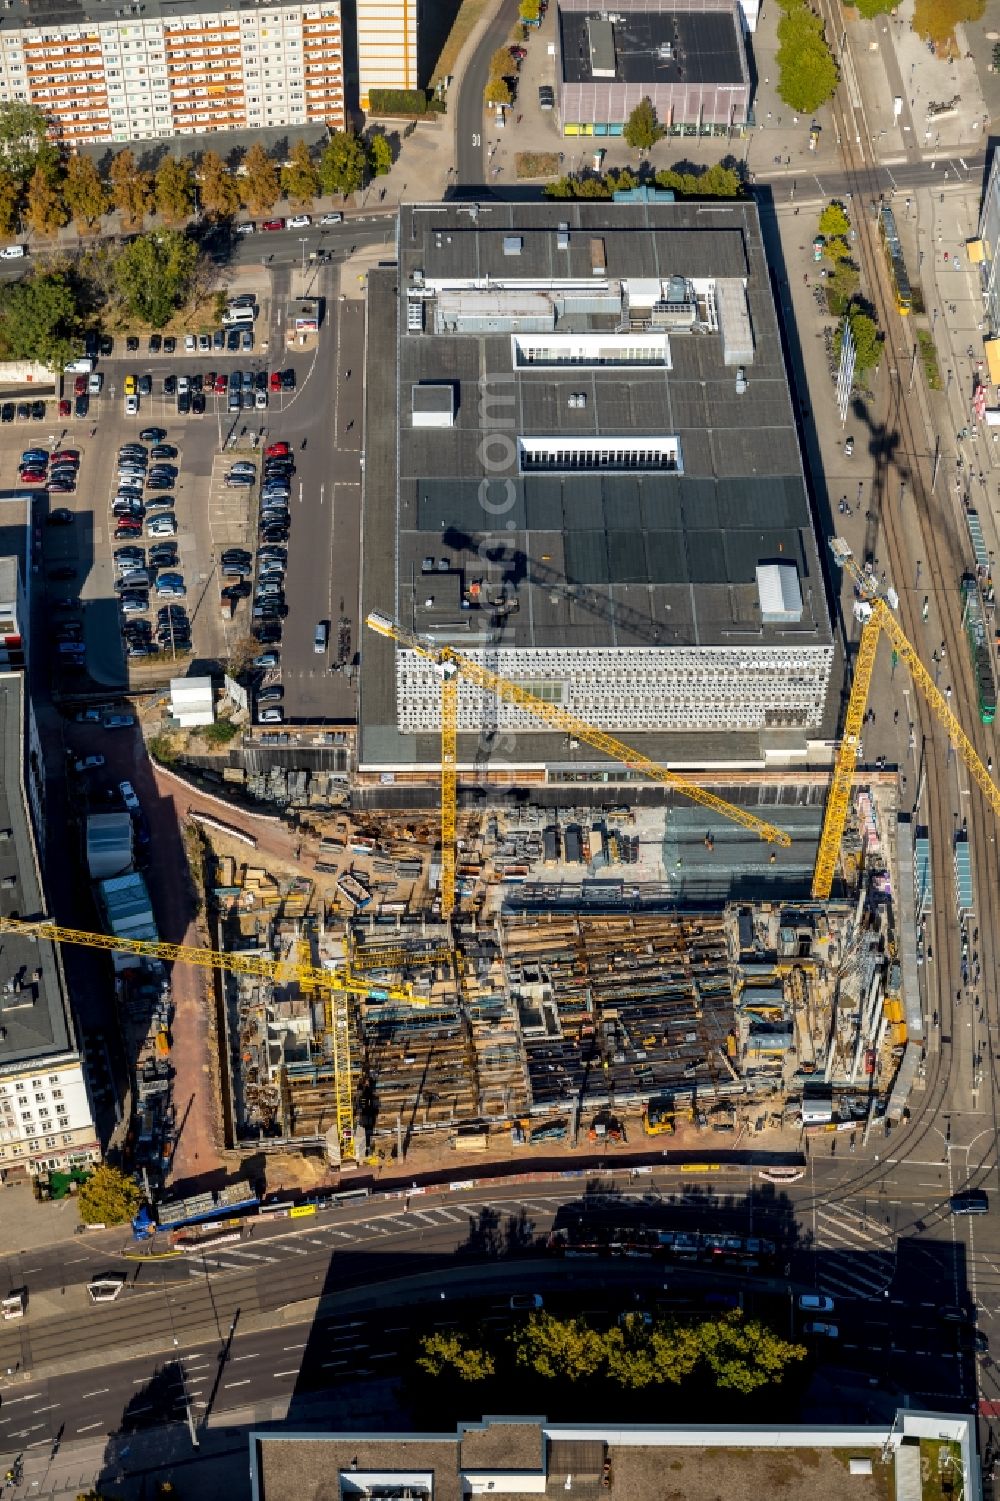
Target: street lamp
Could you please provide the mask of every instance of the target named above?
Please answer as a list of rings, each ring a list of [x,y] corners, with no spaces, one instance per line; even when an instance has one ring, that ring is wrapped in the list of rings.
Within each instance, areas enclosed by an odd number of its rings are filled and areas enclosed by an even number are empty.
[[[308,237],[299,237],[302,248],[302,272],[305,273],[306,261],[306,247],[308,243]]]

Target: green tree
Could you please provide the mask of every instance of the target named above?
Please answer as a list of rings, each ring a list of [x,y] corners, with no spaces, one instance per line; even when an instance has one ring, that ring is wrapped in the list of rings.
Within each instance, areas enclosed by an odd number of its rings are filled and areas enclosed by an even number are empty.
[[[799,113],[812,113],[833,96],[840,80],[836,63],[825,38],[823,23],[804,0],[780,0],[783,15],[778,25],[779,46],[776,59],[779,69],[778,94],[787,105]]]
[[[0,235],[8,237],[14,232],[17,221],[17,212],[20,199],[20,191],[18,183],[12,172],[6,166],[0,166]]]
[[[0,105],[0,157],[19,184],[26,184],[37,164],[40,154],[50,156],[53,150],[47,135],[47,121],[43,110],[22,100],[11,100]]]
[[[65,224],[67,218],[59,183],[52,169],[40,161],[33,172],[28,185],[24,214],[25,221],[32,232],[40,236],[47,236],[54,233]]]
[[[53,272],[37,274],[25,281],[5,283],[0,294],[0,357],[7,359],[26,359],[38,361],[59,372],[78,351],[75,338],[77,327],[77,306],[72,288],[64,275]]]
[[[857,293],[860,285],[860,276],[858,268],[848,257],[835,260],[827,279],[827,293],[839,300],[842,306],[848,304]]]
[[[938,49],[951,56],[955,50],[955,28],[959,25],[980,20],[985,12],[984,0],[915,0],[912,24],[913,30],[926,40],[934,43]]]
[[[335,132],[323,151],[320,162],[320,180],[323,194],[348,196],[361,188],[365,180],[366,154],[364,145],[351,131]]]
[[[368,159],[369,171],[373,177],[380,177],[389,173],[393,164],[393,155],[391,143],[387,137],[380,132],[375,132],[368,139]]]
[[[143,1192],[134,1179],[112,1166],[103,1164],[96,1167],[85,1183],[81,1185],[77,1198],[78,1208],[82,1224],[124,1224],[133,1217],[143,1203]]]
[[[855,368],[860,374],[874,367],[880,362],[882,351],[882,336],[874,319],[859,306],[853,304],[849,309],[845,321],[849,324],[855,347]],[[842,324],[835,342],[835,351],[838,356],[843,330]]]
[[[243,201],[252,213],[263,213],[272,209],[279,196],[279,182],[277,168],[262,145],[258,141],[248,149],[243,162],[243,175],[240,181]]]
[[[125,223],[131,226],[141,225],[150,209],[152,201],[152,188],[149,174],[140,170],[132,150],[124,149],[113,156],[110,167],[111,197],[114,208],[119,212]]]
[[[510,106],[512,102],[512,96],[510,88],[504,77],[491,76],[487,82],[484,91],[484,100],[487,105],[494,106]]]
[[[182,222],[192,214],[194,207],[194,179],[191,165],[188,160],[166,156],[157,170],[155,181],[155,200],[157,210],[167,223],[174,224]]]
[[[202,207],[205,213],[217,219],[230,218],[239,210],[241,199],[238,181],[226,167],[220,155],[211,149],[203,154],[200,161],[199,174]]]
[[[421,1341],[421,1353],[417,1359],[417,1364],[430,1375],[437,1376],[452,1373],[465,1382],[478,1382],[493,1376],[495,1372],[495,1362],[493,1356],[487,1351],[467,1343],[457,1333],[440,1333],[424,1337]]]
[[[300,138],[293,146],[290,153],[289,164],[281,171],[281,185],[283,194],[294,204],[299,207],[309,207],[317,195],[319,188],[319,173],[314,163],[308,145]]]
[[[854,0],[855,6],[862,17],[866,19],[874,19],[878,14],[886,13],[894,8],[895,0]]]
[[[623,134],[627,143],[636,150],[648,150],[660,139],[663,133],[658,121],[654,107],[649,97],[644,97],[634,108],[624,126]]]
[[[782,1339],[764,1325],[756,1321],[745,1321],[741,1313],[736,1312],[722,1319],[701,1323],[698,1332],[703,1358],[718,1387],[747,1394],[781,1380],[790,1364],[805,1359],[806,1348]]]
[[[836,200],[827,204],[819,216],[818,225],[818,232],[827,238],[845,238],[849,235],[851,227],[851,221],[842,203]]]
[[[71,156],[67,161],[63,186],[63,199],[75,225],[80,233],[92,230],[97,226],[108,207],[108,197],[93,159],[83,154]]]
[[[199,256],[197,245],[187,234],[174,229],[141,236],[122,249],[115,264],[115,280],[130,315],[157,328],[163,327],[187,296],[196,270]]]
[[[546,1313],[531,1314],[525,1323],[517,1328],[512,1338],[517,1365],[548,1379],[577,1380],[594,1376],[604,1364],[605,1356],[603,1337],[582,1319],[559,1320]]]

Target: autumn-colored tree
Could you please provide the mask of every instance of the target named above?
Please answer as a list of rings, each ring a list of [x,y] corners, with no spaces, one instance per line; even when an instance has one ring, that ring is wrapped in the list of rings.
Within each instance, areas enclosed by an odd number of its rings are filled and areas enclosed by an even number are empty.
[[[150,209],[152,201],[152,187],[149,174],[140,170],[133,152],[127,148],[114,155],[110,168],[111,194],[114,207],[121,214],[124,221],[131,226],[141,225]]]
[[[305,208],[310,207],[319,190],[319,173],[314,163],[307,143],[299,138],[291,149],[288,165],[281,170],[281,186],[284,194],[296,207]]]
[[[379,177],[389,173],[393,164],[393,155],[392,146],[388,138],[379,131],[370,136],[368,143],[369,166],[372,176]]]
[[[495,1360],[488,1351],[467,1343],[458,1333],[440,1333],[423,1337],[421,1344],[421,1353],[416,1363],[431,1376],[454,1374],[464,1381],[473,1382],[485,1380],[495,1374]]]
[[[512,102],[511,90],[505,78],[498,76],[491,76],[485,86],[484,95],[485,104],[493,106],[509,106]]]
[[[67,162],[62,192],[64,202],[78,231],[82,233],[95,229],[108,208],[108,197],[93,159],[83,154],[71,156]]]
[[[755,1320],[744,1320],[741,1313],[734,1313],[726,1317],[700,1324],[698,1334],[703,1359],[714,1377],[717,1387],[747,1394],[780,1380],[791,1363],[805,1359],[806,1348],[782,1339],[765,1325]]]
[[[17,213],[20,196],[18,183],[14,175],[8,168],[0,166],[0,235],[7,237],[14,232],[17,221]]]
[[[980,20],[984,13],[985,5],[984,0],[916,0],[911,24],[914,31],[946,53],[953,53],[955,46],[955,28],[959,25]]]
[[[77,1203],[81,1221],[85,1224],[121,1224],[131,1219],[140,1207],[143,1197],[142,1191],[134,1179],[111,1166],[103,1164],[95,1168],[85,1183],[81,1185],[77,1198]]]
[[[192,168],[189,160],[168,156],[163,159],[157,171],[155,181],[155,200],[157,210],[168,223],[177,224],[190,217],[194,207],[194,184]]]
[[[531,1315],[525,1323],[517,1328],[512,1336],[516,1363],[544,1377],[559,1379],[576,1380],[595,1375],[604,1363],[604,1346],[602,1336],[582,1319],[559,1320],[544,1312]]]
[[[252,213],[262,213],[272,209],[279,196],[279,182],[276,167],[261,143],[254,143],[247,152],[243,162],[244,174],[240,180],[242,200]]]
[[[58,179],[49,166],[39,163],[32,174],[28,186],[24,214],[25,221],[33,233],[42,236],[51,235],[66,223],[67,216]]]
[[[210,150],[202,155],[199,168],[201,203],[205,213],[216,218],[230,218],[238,211],[241,201],[238,181],[227,168],[218,153]]]

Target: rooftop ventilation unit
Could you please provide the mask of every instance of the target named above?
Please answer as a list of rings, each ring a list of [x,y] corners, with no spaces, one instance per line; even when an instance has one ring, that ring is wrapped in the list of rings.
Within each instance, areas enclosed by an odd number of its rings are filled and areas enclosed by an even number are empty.
[[[519,236],[505,236],[503,240],[503,254],[506,256],[520,256],[523,246],[523,238]]]

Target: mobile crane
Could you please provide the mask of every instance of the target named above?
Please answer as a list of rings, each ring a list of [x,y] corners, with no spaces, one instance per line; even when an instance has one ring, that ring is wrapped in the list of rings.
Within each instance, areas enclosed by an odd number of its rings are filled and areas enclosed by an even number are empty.
[[[996,815],[1000,819],[1000,793],[954,713],[920,659],[893,612],[899,599],[890,587],[883,596],[877,577],[859,566],[849,546],[841,538],[833,538],[830,546],[837,564],[852,578],[857,592],[854,613],[863,625],[854,667],[854,677],[828,795],[812,882],[812,898],[822,901],[829,897],[846,821],[879,638],[884,630],[900,660],[907,666],[913,680]]]
[[[420,1007],[428,1003],[414,994],[411,986],[378,984],[354,974],[349,968],[330,970],[307,963],[312,951],[301,945],[296,959],[276,960],[264,955],[221,951],[160,941],[131,939],[71,928],[46,920],[37,921],[0,916],[0,933],[15,933],[27,938],[88,947],[218,971],[258,976],[279,984],[297,981],[304,990],[321,994],[325,1004],[325,1035],[333,1069],[338,1137],[343,1155],[353,1155],[354,1127],[351,1070],[349,997],[360,994],[376,1001],[393,1002]]]
[[[459,681],[462,677],[540,720],[544,724],[592,746],[619,763],[676,789],[694,802],[750,830],[764,840],[788,848],[792,842],[788,833],[670,770],[564,708],[540,698],[451,647],[442,645],[409,631],[379,612],[370,612],[366,623],[370,629],[432,662],[441,674],[441,916],[447,921],[455,907],[457,810],[457,733]]]

